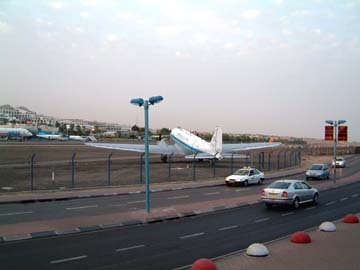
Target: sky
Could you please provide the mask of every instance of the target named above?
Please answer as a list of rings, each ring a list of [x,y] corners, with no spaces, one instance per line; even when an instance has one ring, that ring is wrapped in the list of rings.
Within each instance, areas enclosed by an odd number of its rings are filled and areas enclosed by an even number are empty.
[[[144,126],[144,109],[129,104],[131,99],[140,97],[145,99],[161,94],[164,98],[163,102],[150,107],[150,129],[180,127],[191,130],[212,132],[217,125],[226,133],[246,133],[301,137],[323,138],[325,120],[347,120],[350,141],[360,141],[360,1],[307,0],[301,1],[271,0],[190,0],[186,1],[174,0],[98,0],[49,1],[43,0],[0,0],[0,105],[25,106],[36,112],[62,118],[73,118],[111,122],[128,125]]]

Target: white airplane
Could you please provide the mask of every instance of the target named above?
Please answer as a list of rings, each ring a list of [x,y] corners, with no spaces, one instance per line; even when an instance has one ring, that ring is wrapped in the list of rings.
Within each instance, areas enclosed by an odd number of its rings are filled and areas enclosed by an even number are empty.
[[[93,136],[82,136],[74,135],[70,135],[67,137],[71,140],[81,141],[85,142],[92,141],[97,141],[97,139]]]
[[[161,155],[161,160],[166,162],[168,156],[172,155],[180,156],[184,156],[185,158],[201,160],[206,159],[238,158],[243,158],[248,157],[245,155],[235,154],[236,152],[250,150],[280,146],[282,144],[277,142],[265,143],[251,143],[229,144],[222,144],[222,132],[221,128],[217,127],[212,137],[211,142],[206,141],[186,130],[182,128],[173,128],[169,137],[174,141],[174,144],[168,144],[167,142],[163,141],[156,145],[149,145],[149,153]],[[140,152],[145,152],[145,144],[123,144],[101,143],[87,143],[85,144],[94,147]]]
[[[0,136],[13,137],[19,137],[24,138],[33,136],[33,134],[29,131],[27,129],[21,128],[0,128]]]
[[[61,134],[49,134],[39,133],[41,134],[37,134],[36,136],[43,139],[50,140],[58,140],[63,141],[68,140],[68,137],[65,136]]]

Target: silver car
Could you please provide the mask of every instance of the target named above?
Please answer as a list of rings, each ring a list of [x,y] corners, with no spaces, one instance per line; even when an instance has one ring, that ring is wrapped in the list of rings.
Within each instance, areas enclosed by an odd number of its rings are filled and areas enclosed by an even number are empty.
[[[300,204],[311,202],[317,205],[319,197],[319,191],[311,186],[305,182],[300,180],[279,180],[274,182],[264,189],[263,189],[261,197],[262,201],[266,204],[267,208],[271,208],[273,204],[274,205],[292,205],[295,209],[299,208]]]
[[[305,176],[306,174],[306,180],[313,179],[329,179],[330,175],[330,170],[328,165],[326,164],[314,164],[306,171]]]
[[[345,168],[346,166],[346,160],[342,157],[337,157],[335,163],[333,159],[332,163],[332,167],[334,167],[336,164],[336,167]]]

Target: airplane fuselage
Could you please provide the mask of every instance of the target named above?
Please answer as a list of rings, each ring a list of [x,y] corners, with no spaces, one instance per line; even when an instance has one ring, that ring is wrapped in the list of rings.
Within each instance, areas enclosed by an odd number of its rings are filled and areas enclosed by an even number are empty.
[[[178,149],[182,149],[184,155],[193,154],[206,153],[210,155],[215,155],[216,153],[215,149],[214,148],[210,143],[206,141],[186,130],[181,128],[174,128],[171,132],[170,137],[175,143],[175,144],[179,146]]]
[[[0,135],[10,137],[30,137],[34,135],[29,131],[27,129],[21,128],[0,128]]]

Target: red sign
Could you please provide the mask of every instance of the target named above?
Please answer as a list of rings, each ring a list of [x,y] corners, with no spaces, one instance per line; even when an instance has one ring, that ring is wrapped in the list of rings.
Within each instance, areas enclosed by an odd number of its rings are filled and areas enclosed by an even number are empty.
[[[329,140],[332,141],[334,137],[333,134],[334,133],[333,130],[334,132],[333,126],[325,126],[325,140]]]
[[[347,141],[348,139],[348,127],[346,126],[338,126],[338,141]]]

